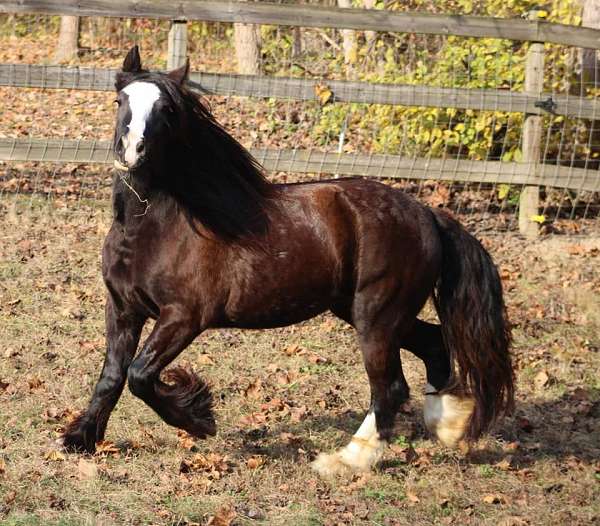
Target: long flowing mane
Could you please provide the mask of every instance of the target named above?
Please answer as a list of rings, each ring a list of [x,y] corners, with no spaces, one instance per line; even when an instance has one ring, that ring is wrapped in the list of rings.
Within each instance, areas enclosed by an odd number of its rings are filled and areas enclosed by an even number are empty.
[[[153,82],[169,100],[169,107],[160,109],[169,134],[165,146],[168,150],[164,159],[165,166],[160,166],[157,175],[160,189],[174,198],[196,231],[198,221],[216,236],[231,241],[250,240],[266,232],[269,225],[269,211],[276,206],[277,186],[267,181],[262,167],[254,157],[216,121],[206,100],[165,75],[143,71],[132,80]]]

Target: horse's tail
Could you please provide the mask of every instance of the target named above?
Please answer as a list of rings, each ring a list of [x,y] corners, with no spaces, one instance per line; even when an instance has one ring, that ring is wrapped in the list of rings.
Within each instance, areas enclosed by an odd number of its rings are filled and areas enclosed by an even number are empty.
[[[501,280],[491,257],[479,241],[467,232],[457,221],[441,210],[433,210],[440,235],[443,252],[441,273],[433,296],[435,305],[441,324],[442,335],[455,370],[449,384],[443,392],[473,397],[474,408],[467,424],[465,436],[466,440],[474,440],[487,430],[497,417],[512,410],[514,403],[514,377],[510,353],[511,333],[504,303]]]

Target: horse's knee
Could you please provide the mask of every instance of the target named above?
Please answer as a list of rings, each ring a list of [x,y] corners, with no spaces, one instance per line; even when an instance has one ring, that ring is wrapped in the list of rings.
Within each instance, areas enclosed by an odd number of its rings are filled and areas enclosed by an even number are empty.
[[[152,378],[144,371],[142,366],[135,362],[129,367],[127,375],[129,389],[135,396],[142,399],[146,399],[152,387]]]

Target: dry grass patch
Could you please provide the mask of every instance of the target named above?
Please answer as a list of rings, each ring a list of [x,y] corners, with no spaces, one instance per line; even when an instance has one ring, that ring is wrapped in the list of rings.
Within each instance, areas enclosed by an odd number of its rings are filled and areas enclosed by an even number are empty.
[[[423,366],[415,358],[403,352],[406,374],[413,391],[413,401],[398,418],[398,437],[375,473],[331,482],[320,480],[308,467],[317,452],[340,446],[359,425],[368,403],[368,388],[353,330],[329,315],[290,328],[268,331],[209,330],[180,359],[212,382],[217,399],[218,437],[199,442],[162,423],[144,404],[126,392],[111,419],[106,442],[93,457],[63,454],[54,442],[67,421],[85,407],[103,359],[103,287],[100,276],[100,246],[110,221],[106,203],[61,206],[60,202],[5,194],[0,201],[0,522],[4,524],[280,524],[284,525],[337,524],[505,524],[597,524],[600,519],[600,348],[598,252],[586,248],[581,252],[576,241],[526,244],[510,236],[486,240],[503,271],[511,316],[515,324],[515,352],[519,384],[517,412],[466,455],[444,449],[429,441],[422,423]]]

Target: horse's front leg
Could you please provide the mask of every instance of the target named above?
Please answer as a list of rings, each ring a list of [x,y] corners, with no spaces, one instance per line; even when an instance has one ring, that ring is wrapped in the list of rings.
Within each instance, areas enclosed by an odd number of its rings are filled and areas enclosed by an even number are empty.
[[[66,429],[63,436],[63,445],[67,450],[76,451],[95,452],[95,443],[103,439],[110,414],[115,406],[125,385],[127,370],[136,351],[142,329],[146,319],[118,308],[109,295],[107,300],[105,313],[106,321],[106,353],[103,367],[88,408],[83,414],[72,422]]]
[[[162,308],[158,319],[142,350],[132,363],[128,371],[128,385],[133,394],[143,400],[168,424],[183,429],[200,439],[216,433],[216,427],[212,409],[212,396],[207,385],[192,372],[180,367],[174,367],[164,372],[161,380],[161,372],[170,363],[199,335],[202,329],[186,310],[177,306],[168,306]]]

